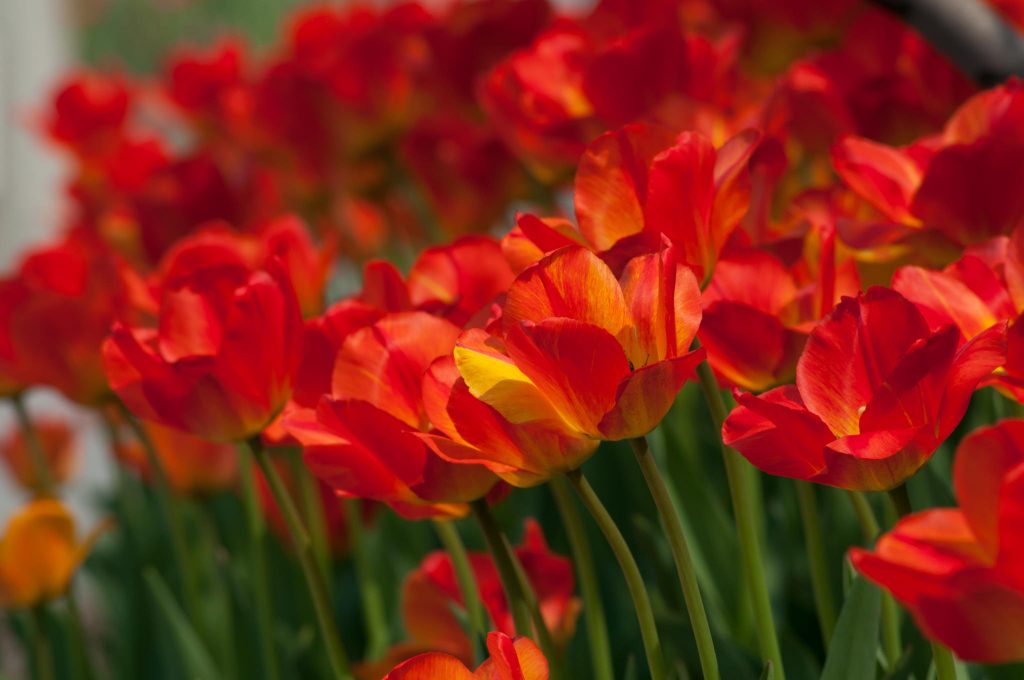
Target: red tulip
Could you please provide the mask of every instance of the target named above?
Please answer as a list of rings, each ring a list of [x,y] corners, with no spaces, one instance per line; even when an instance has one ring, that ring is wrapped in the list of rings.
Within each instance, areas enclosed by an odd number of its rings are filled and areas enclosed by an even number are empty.
[[[703,351],[687,352],[700,320],[699,293],[692,271],[678,262],[673,249],[631,260],[618,281],[608,266],[589,250],[566,246],[522,272],[510,288],[503,309],[504,334],[497,338],[477,329],[462,334],[455,351],[455,363],[463,381],[453,381],[437,375],[439,385],[452,385],[446,413],[433,418],[436,427],[481,448],[477,454],[445,453],[453,458],[459,455],[487,464],[513,484],[534,484],[551,475],[579,467],[600,439],[616,440],[644,435],[658,424],[698,362],[703,359]],[[517,452],[517,441],[533,441]],[[473,406],[470,394],[482,403]],[[549,447],[537,445],[546,437]]]
[[[244,80],[244,46],[240,41],[230,40],[222,43],[206,53],[191,51],[177,53],[167,66],[165,87],[168,98],[186,114],[208,123],[227,125],[243,122],[251,106]]]
[[[930,509],[901,519],[891,531],[880,538],[873,552],[855,548],[850,555],[857,570],[889,591],[910,611],[925,634],[951,648],[956,655],[966,660],[987,663],[1024,662],[1024,540],[1019,530],[1024,513],[1024,420],[1010,420],[973,432],[962,441],[956,452],[953,479],[960,509]]]
[[[776,388],[759,396],[738,394],[739,405],[728,417],[723,428],[723,440],[765,472],[854,490],[882,490],[894,487],[915,473],[960,422],[976,385],[1006,361],[1005,326],[996,326],[959,348],[959,333],[952,325],[933,332],[915,306],[891,290],[874,287],[861,297],[844,299],[812,332],[797,367],[797,385]]]
[[[418,435],[429,427],[421,386],[423,373],[435,359],[450,353],[460,329],[449,322],[421,311],[389,314],[378,321],[348,334],[334,360],[331,391],[320,398],[316,409],[297,409],[285,418],[284,428],[304,446],[306,461],[312,471],[341,494],[384,501],[403,514],[412,516],[465,514],[465,503],[485,495],[497,480],[480,465],[458,465],[442,460]]]
[[[72,400],[86,404],[96,404],[110,394],[99,349],[113,322],[128,313],[129,297],[121,265],[104,245],[82,232],[73,232],[58,243],[30,253],[22,262],[15,276],[0,282],[0,386],[10,392],[29,385],[47,385],[57,388]]]
[[[50,480],[57,485],[62,485],[73,475],[78,463],[78,447],[73,433],[68,423],[60,419],[43,417],[34,419],[32,425],[40,442]],[[43,480],[39,479],[23,430],[19,429],[12,430],[0,443],[0,457],[6,465],[14,480],[24,489],[35,492],[43,489]]]
[[[122,135],[128,116],[131,100],[131,94],[125,82],[116,76],[109,76],[96,73],[79,73],[71,76],[60,86],[54,98],[54,108],[46,124],[49,135],[55,140],[66,145],[82,157],[91,157],[104,152]]]
[[[132,328],[118,323],[103,348],[108,377],[115,392],[136,415],[216,441],[240,440],[259,434],[290,398],[302,329],[301,315],[292,285],[275,259],[265,269],[251,270],[242,251],[200,237],[181,243],[163,266],[158,328]]]
[[[935,139],[927,138],[905,149],[898,149],[864,139],[850,137],[840,141],[833,151],[834,165],[846,183],[890,220],[912,230],[924,228],[934,229],[958,244],[977,243],[1000,234],[1008,234],[1024,222],[1024,199],[1011,188],[1024,181],[1024,170],[1018,160],[1024,149],[1024,136],[1019,132],[1024,124],[1024,96],[1021,83],[1015,81],[969,99],[948,122],[942,135]]]
[[[735,137],[716,150],[709,140],[697,133],[684,132],[673,139],[661,131],[639,125],[631,125],[598,138],[587,149],[577,170],[574,199],[581,232],[600,252],[622,244],[626,238],[645,238],[657,245],[662,235],[676,247],[678,260],[694,268],[699,276],[708,278],[726,241],[747,211],[750,191],[748,163],[758,141],[758,134],[750,130]]]
[[[842,296],[856,294],[860,287],[853,261],[848,259],[841,267],[836,267],[834,235],[823,238],[819,262],[813,263],[814,275],[809,275],[807,261],[801,260],[789,268],[778,258],[768,252],[752,250],[735,250],[720,260],[708,285],[703,293],[703,315],[699,332],[699,338],[717,375],[729,384],[751,391],[760,391],[794,380],[798,360],[810,332],[821,315],[829,311]]]
[[[549,674],[547,661],[537,646],[527,638],[511,638],[502,633],[489,633],[487,640],[488,650],[491,656],[475,672],[471,671],[458,658],[442,653],[429,653],[421,655],[402,663],[385,676],[385,680],[548,680]]]

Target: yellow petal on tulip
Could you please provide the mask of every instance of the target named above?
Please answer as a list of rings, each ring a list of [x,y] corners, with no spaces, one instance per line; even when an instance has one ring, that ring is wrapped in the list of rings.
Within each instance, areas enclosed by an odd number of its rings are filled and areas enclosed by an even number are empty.
[[[481,329],[466,331],[460,338],[454,350],[455,364],[473,396],[498,410],[506,419],[515,424],[539,421],[552,421],[557,422],[561,420],[551,405],[534,383],[498,347],[495,340]]]

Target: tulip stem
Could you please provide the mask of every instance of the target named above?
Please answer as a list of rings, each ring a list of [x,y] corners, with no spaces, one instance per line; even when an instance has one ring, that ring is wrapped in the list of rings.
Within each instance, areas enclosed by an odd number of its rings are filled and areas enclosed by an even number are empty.
[[[775,680],[785,680],[780,648],[772,614],[758,534],[758,510],[747,491],[749,472],[744,459],[735,451],[723,443],[721,447],[728,481],[740,546],[741,558],[750,590],[755,619],[759,649],[764,662],[772,662]],[[705,360],[697,368],[698,377],[719,436],[726,416],[726,407],[710,365]]]
[[[565,474],[569,481],[605,536],[619,564],[632,599],[639,624],[652,680],[666,680],[667,673],[663,651],[651,605],[644,581],[637,564],[620,530],[595,492],[579,469]]]
[[[956,660],[949,649],[940,643],[932,641],[931,645],[937,680],[957,680]]]
[[[258,438],[253,436],[247,443],[267,482],[276,503],[282,514],[292,539],[314,607],[320,631],[334,677],[340,679],[351,680],[352,676],[348,659],[340,640],[324,578],[317,562],[310,536],[292,499],[290,494],[271,461],[268,453]]]
[[[890,593],[883,590],[881,605],[881,627],[883,646],[888,666],[887,670],[892,670],[900,659],[902,648],[900,628],[900,614],[895,602]],[[852,504],[860,524],[865,545],[869,546],[873,544],[880,532],[880,528],[869,502],[862,493],[848,490],[847,494]]]
[[[352,558],[358,582],[367,632],[367,645],[366,658],[374,659],[385,653],[389,643],[389,629],[379,581],[376,577],[374,562],[367,550],[366,538],[363,528],[358,499],[344,499],[344,513],[347,526]]]
[[[597,680],[613,680],[614,672],[605,612],[599,586],[597,573],[584,525],[572,498],[572,492],[566,480],[560,477],[551,478],[550,486],[565,528],[572,551],[584,604],[584,612],[592,662],[592,676]]]
[[[14,394],[11,398],[19,425],[22,432],[35,478],[33,490],[37,496],[44,497],[53,496],[55,487],[54,480],[46,457],[44,448],[26,407],[23,394],[19,392]]]
[[[84,624],[77,598],[74,592],[73,584],[70,584],[65,596],[70,621],[71,635],[75,665],[77,669],[77,677],[81,680],[93,680],[96,676],[93,668],[86,641]]]
[[[668,487],[645,438],[632,438],[631,444],[659,514],[670,545],[698,650],[701,666],[705,680],[717,680],[720,676],[713,638],[703,602],[694,566],[678,510],[673,502]]]
[[[906,484],[903,483],[889,491],[889,495],[895,506],[897,513],[900,518],[907,516],[913,512],[908,490]]]
[[[55,676],[53,652],[52,644],[47,632],[44,604],[39,604],[31,608],[28,619],[28,629],[31,647],[32,661],[36,680],[53,680]]]
[[[449,520],[433,520],[435,530],[451,561],[454,573],[462,595],[473,637],[477,639],[487,634],[487,625],[484,610],[480,599],[479,588],[464,544],[456,526]]]
[[[185,608],[191,621],[199,625],[199,593],[196,576],[189,557],[187,533],[179,501],[173,491],[165,468],[153,441],[140,422],[121,401],[117,401],[125,420],[143,449],[156,491],[157,499],[168,528],[171,546],[180,576]]]
[[[848,491],[847,494],[850,500],[860,525],[865,544],[869,546],[873,543],[880,532],[880,528],[869,502],[861,492],[853,491]]]
[[[531,631],[530,616],[514,565],[512,552],[485,499],[481,498],[471,502],[471,508],[485,538],[505,593],[509,608],[512,615],[516,633],[520,635],[529,635]]]
[[[287,450],[291,475],[297,487],[304,518],[307,524],[313,544],[313,548],[321,569],[324,574],[330,573],[331,563],[323,505],[319,491],[315,480],[302,460],[301,449],[292,447]],[[330,583],[326,584],[330,593]]]
[[[241,475],[244,507],[245,511],[250,565],[257,628],[262,658],[263,676],[268,680],[277,680],[281,677],[274,632],[272,603],[266,552],[266,525],[259,501],[256,488],[255,472],[251,463],[242,458]]]
[[[828,649],[834,630],[837,616],[835,600],[828,579],[828,571],[824,549],[821,525],[814,486],[806,481],[794,480],[805,537],[813,595],[825,650]]]

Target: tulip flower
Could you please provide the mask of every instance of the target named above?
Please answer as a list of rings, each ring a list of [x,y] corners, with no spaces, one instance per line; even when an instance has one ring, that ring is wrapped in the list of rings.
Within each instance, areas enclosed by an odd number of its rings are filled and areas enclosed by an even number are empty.
[[[957,449],[953,473],[953,481],[960,509],[931,509],[902,518],[890,532],[881,537],[873,550],[852,549],[851,556],[854,565],[864,575],[892,593],[904,605],[927,636],[949,647],[961,659],[986,663],[1024,662],[1024,575],[1021,570],[1024,544],[1019,525],[1024,513],[1024,420],[1005,420],[992,427],[977,430],[966,437]]]
[[[241,440],[260,433],[290,398],[302,329],[301,316],[292,285],[276,261],[271,261],[266,269],[250,270],[240,252],[198,239],[181,244],[163,273],[157,328],[131,327],[117,323],[102,349],[111,387],[135,415],[215,441]]]
[[[331,392],[321,397],[316,408],[298,408],[285,418],[284,428],[305,447],[305,461],[312,471],[341,494],[384,501],[403,514],[416,517],[435,515],[447,516],[466,514],[465,503],[485,495],[497,480],[481,465],[457,465],[441,459],[418,435],[429,427],[421,389],[422,375],[433,361],[451,351],[460,328],[443,319],[423,312],[393,313],[347,335],[333,366]]]
[[[812,332],[798,362],[796,386],[778,387],[761,395],[737,394],[738,406],[728,417],[723,428],[723,440],[766,473],[856,490],[885,490],[897,486],[917,471],[960,422],[975,387],[1006,360],[1005,326],[995,326],[961,347],[957,329],[951,325],[932,332],[918,309],[895,291],[874,286],[863,296],[845,299]]]
[[[0,387],[9,393],[31,385],[47,385],[58,389],[71,400],[88,405],[96,404],[110,394],[99,349],[113,322],[127,314],[129,298],[120,263],[104,245],[84,232],[74,231],[57,243],[32,252],[23,260],[15,276],[0,282]]]
[[[50,499],[35,500],[23,507],[11,518],[0,541],[0,608],[9,609],[27,608],[62,596],[67,589],[74,573],[86,556],[103,528],[97,529],[83,540],[77,538],[74,518],[60,502]]]
[[[465,406],[460,383],[455,384],[450,398],[462,400],[458,407],[449,402],[447,411],[455,431],[470,441],[474,431],[490,429],[479,436],[506,437],[504,422],[528,432],[548,431],[552,440],[615,440],[643,436],[662,420],[679,391],[705,353],[688,351],[700,320],[699,290],[692,270],[680,263],[673,248],[631,260],[618,281],[610,268],[592,252],[580,247],[566,247],[553,253],[520,274],[510,288],[503,309],[504,334],[498,338],[478,329],[464,332],[455,348],[455,364],[468,392],[501,417],[484,417],[485,408]],[[521,469],[534,484],[549,476],[577,468],[594,449],[588,446],[534,448],[526,459],[501,458],[496,450],[481,446],[481,462],[493,455],[492,468],[515,485],[528,482],[514,473]]]
[[[408,574],[403,584],[401,609],[408,640],[392,647],[382,659],[366,665],[356,674],[360,677],[378,678],[393,666],[419,653],[428,651],[443,652],[467,664],[473,659],[473,644],[453,610],[463,610],[465,606],[450,557],[447,552],[437,551],[427,555],[416,569]],[[514,552],[538,598],[540,609],[555,642],[559,646],[567,645],[575,631],[575,623],[580,610],[580,600],[574,596],[573,566],[568,559],[551,552],[537,523],[531,519],[526,522],[523,540]],[[494,562],[490,554],[485,552],[470,552],[468,556],[480,596],[495,630],[503,634],[514,635],[514,624]]]
[[[731,252],[718,262],[713,276],[703,294],[703,310],[699,338],[716,373],[729,384],[751,391],[762,391],[795,378],[796,364],[809,334],[822,313],[829,311],[840,297],[856,293],[860,288],[853,261],[849,260],[841,267],[835,266],[834,241],[823,252],[816,276],[810,278],[799,270],[806,263],[802,260],[788,269],[780,259],[765,251],[749,250]]]
[[[53,108],[46,124],[48,133],[52,139],[67,146],[80,155],[86,157],[102,152],[121,135],[128,116],[131,103],[131,95],[125,83],[119,78],[96,73],[79,73],[71,76],[61,84],[54,97]]]
[[[385,676],[384,680],[511,680],[547,680],[549,676],[548,663],[538,647],[528,638],[511,638],[502,633],[490,633],[486,641],[490,657],[474,672],[469,670],[458,658],[442,653],[429,653],[421,655],[402,663]]]
[[[44,417],[33,420],[32,425],[41,447],[50,480],[53,484],[62,485],[73,475],[78,462],[78,450],[74,434],[66,420]],[[6,465],[14,480],[24,489],[36,491],[44,488],[45,482],[41,479],[33,462],[24,431],[19,428],[10,432],[0,443],[0,457]]]
[[[707,138],[696,132],[684,132],[676,136],[668,135],[666,130],[634,124],[601,136],[587,147],[576,173],[574,199],[580,231],[598,251],[644,243],[646,251],[656,250],[663,235],[676,247],[678,261],[692,267],[701,279],[709,276],[726,241],[748,210],[750,188],[748,163],[759,139],[757,132],[747,131],[734,137],[717,149]]]
[[[1001,234],[1009,234],[1024,221],[1024,202],[1018,192],[1008,189],[1024,181],[1024,171],[1018,160],[1024,149],[1024,137],[1020,133],[1024,112],[1024,91],[1020,82],[1012,82],[972,97],[958,109],[937,139],[925,138],[904,149],[890,147],[862,138],[846,137],[833,149],[833,163],[844,181],[887,219],[910,230],[925,228],[938,231],[956,244],[973,244]]]

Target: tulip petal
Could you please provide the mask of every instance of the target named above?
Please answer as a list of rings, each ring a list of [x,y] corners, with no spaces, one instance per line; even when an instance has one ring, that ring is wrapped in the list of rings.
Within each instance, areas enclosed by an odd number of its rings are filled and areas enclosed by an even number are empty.
[[[617,340],[602,328],[571,319],[553,318],[534,324],[520,324],[511,328],[506,338],[509,356],[537,388],[570,429],[582,435],[601,438],[599,423],[615,404],[619,384],[631,372],[625,353]],[[491,404],[507,418],[505,410],[498,403]]]
[[[1005,420],[994,426],[978,429],[966,436],[957,448],[953,472],[953,480],[958,502],[977,540],[994,553],[999,545],[998,529],[1000,498],[1000,489],[1008,473],[1024,462],[1024,420]]]
[[[996,323],[997,319],[988,306],[963,283],[948,273],[928,270],[920,267],[909,266],[899,269],[893,276],[892,287],[918,306],[931,328],[935,329],[950,323],[955,324],[966,338],[971,338]]]
[[[795,386],[782,386],[758,396],[742,393],[737,396],[738,406],[727,416],[722,432],[724,443],[736,449],[755,466],[769,474],[800,479],[811,479],[825,467],[823,448],[835,439],[830,430],[817,416],[806,409]]]
[[[436,652],[431,652],[416,656],[398,666],[385,676],[384,680],[472,680],[475,676],[460,660],[447,654]]]
[[[927,324],[915,306],[896,292],[881,287],[873,287],[860,298],[845,298],[812,332],[797,366],[797,385],[808,410],[816,414],[838,435],[856,434],[859,430],[860,410],[867,405],[874,393],[916,341],[928,335]]]
[[[507,327],[522,321],[539,322],[552,317],[563,317],[587,323],[605,330],[613,336],[619,337],[628,323],[628,313],[622,290],[609,266],[588,249],[573,246],[556,251],[519,275],[509,289],[504,307],[504,317]]]
[[[664,419],[683,385],[693,374],[696,367],[706,356],[702,348],[682,356],[652,364],[630,374],[619,386],[615,407],[601,420],[599,427],[604,439],[613,441],[644,436],[652,430]]]
[[[859,137],[847,136],[839,141],[832,149],[833,166],[846,184],[891,220],[903,223],[916,222],[910,211],[911,202],[922,180],[922,172],[910,155],[888,146]]]

